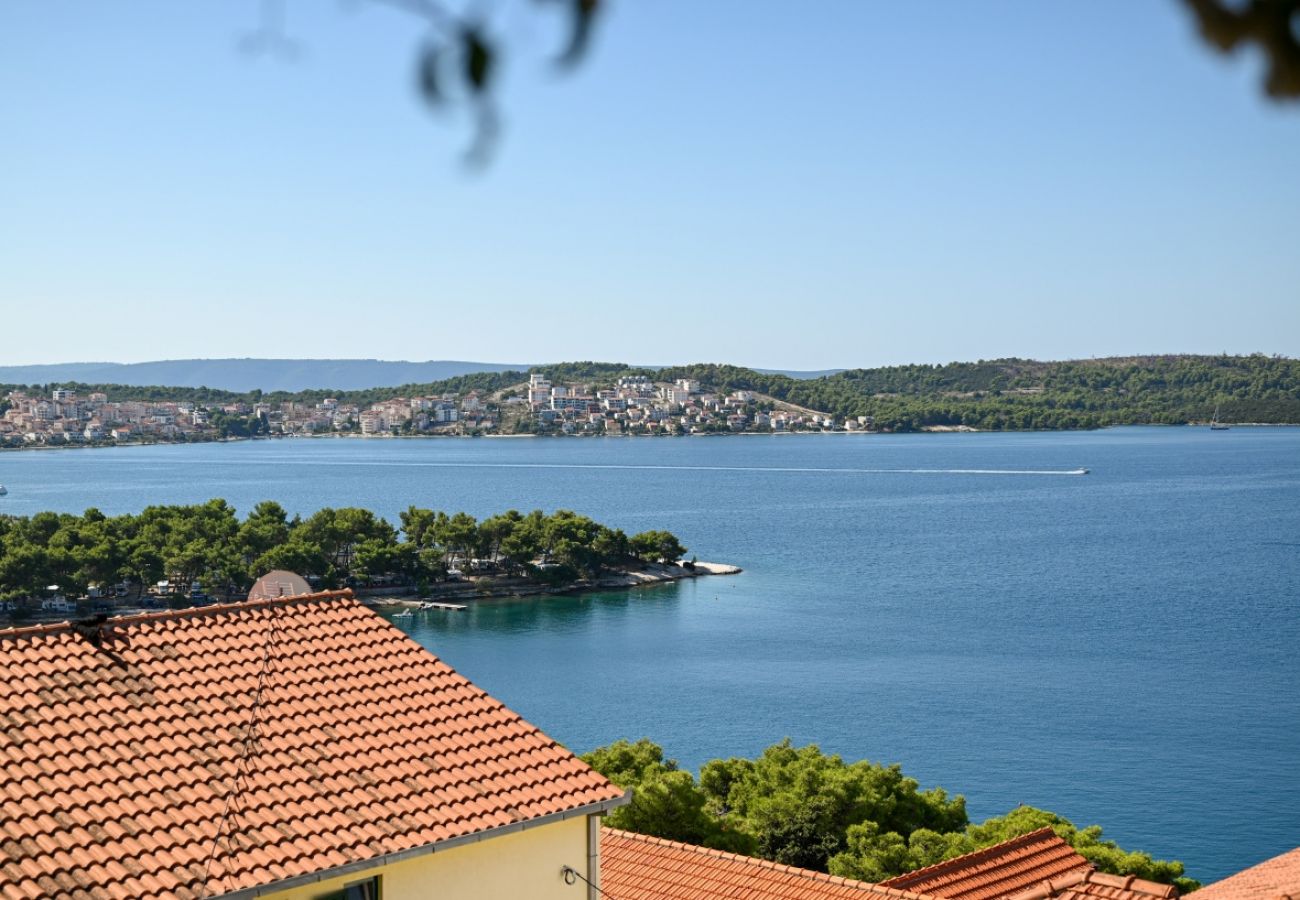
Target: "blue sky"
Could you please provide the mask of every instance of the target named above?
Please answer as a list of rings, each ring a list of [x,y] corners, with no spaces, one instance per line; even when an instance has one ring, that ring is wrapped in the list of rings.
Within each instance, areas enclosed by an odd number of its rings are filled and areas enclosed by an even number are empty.
[[[590,60],[574,75],[556,78],[546,61],[559,36],[541,4],[511,0],[491,4],[511,55],[501,76],[505,136],[494,164],[474,174],[459,163],[469,132],[459,114],[431,115],[412,90],[419,24],[381,4],[288,1],[289,31],[305,48],[297,64],[244,57],[233,48],[259,15],[256,0],[11,0],[0,7],[0,222],[0,363],[246,356],[533,361],[598,358],[643,363],[714,361],[803,369],[1019,356],[1051,359],[1152,352],[1300,352],[1300,104],[1278,105],[1261,97],[1256,55],[1218,56],[1199,40],[1176,0],[980,0],[940,3],[614,0]]]

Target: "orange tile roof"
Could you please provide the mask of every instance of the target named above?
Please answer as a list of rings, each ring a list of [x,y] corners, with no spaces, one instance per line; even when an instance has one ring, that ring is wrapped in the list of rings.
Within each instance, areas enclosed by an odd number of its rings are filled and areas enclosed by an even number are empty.
[[[0,660],[6,687],[0,694],[0,898],[193,898],[276,883],[456,839],[617,803],[623,792],[552,740],[343,592],[110,619],[100,630],[64,624],[0,630]]]
[[[1173,900],[1179,896],[1176,886],[1139,879],[1131,875],[1123,876],[1097,872],[1091,869],[1070,872],[1012,896],[1009,900]]]
[[[1050,828],[1043,828],[998,844],[881,882],[884,885],[953,900],[990,900],[1010,895],[1065,873],[1090,869],[1091,864]]]
[[[740,855],[609,828],[601,828],[601,890],[613,900],[925,900],[915,894]]]
[[[1207,886],[1196,892],[1196,900],[1282,900],[1300,900],[1300,847],[1287,852]]]

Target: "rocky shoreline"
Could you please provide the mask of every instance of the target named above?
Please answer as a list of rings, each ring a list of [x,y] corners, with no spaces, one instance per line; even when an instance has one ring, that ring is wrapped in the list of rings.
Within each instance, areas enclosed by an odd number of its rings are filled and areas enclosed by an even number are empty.
[[[440,584],[428,597],[392,596],[390,591],[384,596],[358,596],[368,606],[379,608],[402,607],[416,608],[427,602],[455,604],[488,599],[521,598],[531,596],[566,595],[631,588],[714,575],[735,575],[744,571],[740,567],[726,564],[703,562],[695,562],[692,568],[682,565],[647,564],[627,571],[606,573],[595,579],[584,579],[565,585],[553,586],[523,579],[487,578],[452,584]]]

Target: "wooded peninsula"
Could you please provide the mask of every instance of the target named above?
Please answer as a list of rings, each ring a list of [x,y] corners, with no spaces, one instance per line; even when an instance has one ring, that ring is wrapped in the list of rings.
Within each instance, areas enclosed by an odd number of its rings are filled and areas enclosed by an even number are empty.
[[[187,606],[199,601],[243,599],[256,579],[271,570],[286,570],[303,576],[316,589],[344,587],[428,596],[451,583],[479,594],[522,593],[580,589],[611,573],[639,572],[648,566],[694,573],[695,561],[678,562],[687,550],[672,533],[655,529],[630,536],[571,511],[522,513],[512,510],[480,520],[470,515],[410,507],[400,514],[400,528],[364,508],[324,508],[306,518],[291,516],[275,501],[260,502],[242,522],[227,501],[215,499],[202,504],[150,506],[137,515],[107,516],[93,508],[80,515],[44,512],[28,517],[0,516],[0,611],[17,620],[44,611],[74,613],[78,600],[91,608],[121,603],[150,606]]]

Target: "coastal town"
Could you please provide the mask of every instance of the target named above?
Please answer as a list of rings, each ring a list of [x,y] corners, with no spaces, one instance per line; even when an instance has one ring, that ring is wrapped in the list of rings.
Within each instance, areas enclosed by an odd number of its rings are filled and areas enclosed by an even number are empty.
[[[530,374],[528,382],[503,391],[451,393],[393,397],[365,405],[327,396],[312,403],[301,400],[204,402],[192,400],[155,400],[127,395],[111,398],[107,392],[54,388],[48,391],[10,390],[0,406],[0,447],[102,445],[148,442],[181,442],[280,436],[352,435],[370,437],[432,435],[678,435],[845,431],[871,431],[874,423],[869,416],[840,419],[749,391],[715,392],[690,379],[656,383],[647,376],[624,376],[606,387],[574,382],[553,384],[544,374]]]

